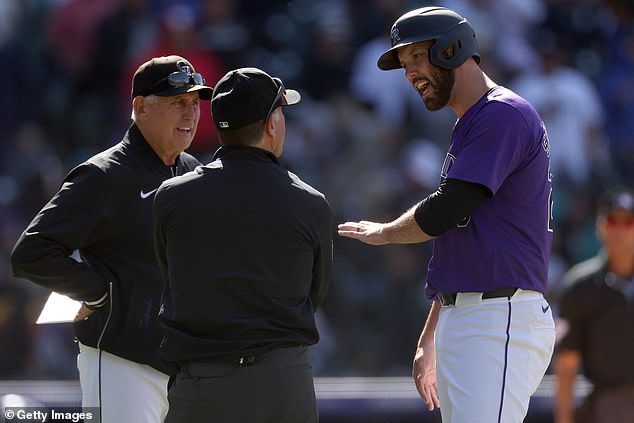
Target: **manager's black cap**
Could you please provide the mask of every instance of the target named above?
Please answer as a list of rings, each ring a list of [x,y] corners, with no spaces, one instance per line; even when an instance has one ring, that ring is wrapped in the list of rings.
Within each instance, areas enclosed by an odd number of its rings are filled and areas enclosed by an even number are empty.
[[[611,188],[601,194],[598,203],[598,214],[606,214],[614,210],[619,209],[634,214],[634,190],[623,185],[618,185]]]
[[[213,95],[211,102],[212,116],[218,131],[230,131],[245,127],[265,118],[278,105],[291,105],[300,101],[301,97],[297,91],[285,88],[282,82],[279,78],[272,77],[265,72],[257,68],[247,67],[230,71],[222,78],[218,82],[214,88]]]
[[[191,63],[181,56],[173,55],[153,58],[139,66],[133,77],[132,86],[131,97],[155,95],[162,96],[171,96],[198,91],[201,99],[206,100],[210,100],[213,92],[212,88],[204,85],[205,82],[201,75],[196,73]],[[173,74],[178,74],[175,76],[182,78],[169,78]]]

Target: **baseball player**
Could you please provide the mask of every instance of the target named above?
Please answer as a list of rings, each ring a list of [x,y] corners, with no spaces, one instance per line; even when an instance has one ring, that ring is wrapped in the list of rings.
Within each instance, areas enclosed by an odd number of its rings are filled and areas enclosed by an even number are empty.
[[[380,223],[368,221],[348,222],[339,225],[339,234],[374,245],[393,243],[417,243],[434,239],[434,251],[428,267],[426,294],[433,304],[418,342],[413,364],[413,376],[418,391],[430,411],[439,406],[443,421],[452,423],[471,422],[521,422],[527,413],[530,397],[539,384],[551,359],[555,336],[555,329],[550,307],[543,296],[547,285],[547,267],[552,238],[551,213],[551,179],[549,167],[549,141],[542,121],[533,107],[525,100],[506,88],[496,85],[479,67],[480,58],[474,31],[466,19],[448,8],[426,7],[407,12],[391,28],[391,47],[378,59],[378,67],[383,70],[404,68],[406,77],[430,111],[449,106],[458,116],[436,190],[391,223]]]

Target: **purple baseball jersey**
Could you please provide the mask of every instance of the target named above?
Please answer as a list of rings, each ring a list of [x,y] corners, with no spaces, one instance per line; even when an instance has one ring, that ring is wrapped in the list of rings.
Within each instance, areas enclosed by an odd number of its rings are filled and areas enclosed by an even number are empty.
[[[426,291],[428,298],[433,299],[437,293],[476,292],[487,292],[513,287],[542,292],[546,292],[548,263],[552,240],[552,195],[549,159],[549,142],[543,122],[536,111],[527,101],[506,88],[498,87],[491,90],[469,109],[457,122],[453,130],[450,146],[441,173],[441,179],[452,178],[484,185],[493,193],[492,197],[486,199],[456,227],[435,238],[433,255],[429,264]]]

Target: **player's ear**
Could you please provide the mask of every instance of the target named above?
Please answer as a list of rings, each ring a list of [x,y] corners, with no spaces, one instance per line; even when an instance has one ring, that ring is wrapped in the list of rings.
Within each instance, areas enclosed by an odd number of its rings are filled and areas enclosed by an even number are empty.
[[[446,59],[451,59],[454,55],[454,47],[455,46],[451,45],[441,52],[442,56]]]

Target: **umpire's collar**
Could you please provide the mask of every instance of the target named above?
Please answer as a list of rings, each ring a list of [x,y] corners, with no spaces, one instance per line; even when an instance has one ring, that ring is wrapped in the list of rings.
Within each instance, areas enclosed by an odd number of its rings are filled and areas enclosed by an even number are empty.
[[[281,163],[276,155],[270,152],[257,147],[247,146],[222,146],[213,154],[212,161],[219,159],[236,158],[241,159],[264,160],[269,160],[281,166]]]

